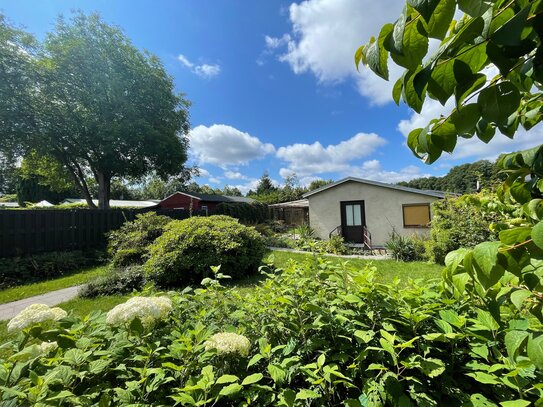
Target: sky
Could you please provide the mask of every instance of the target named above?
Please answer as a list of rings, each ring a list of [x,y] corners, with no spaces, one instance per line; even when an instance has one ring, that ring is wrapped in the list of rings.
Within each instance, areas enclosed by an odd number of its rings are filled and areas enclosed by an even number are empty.
[[[315,179],[338,179],[351,176],[392,183],[430,175],[443,176],[452,166],[483,159],[495,159],[499,154],[539,145],[543,129],[540,125],[529,132],[519,131],[513,140],[499,134],[487,145],[477,139],[461,140],[453,155],[446,155],[431,166],[421,163],[406,146],[406,137],[412,129],[425,126],[429,120],[451,111],[452,105],[441,106],[437,101],[427,101],[420,114],[413,113],[406,105],[396,106],[391,97],[392,86],[402,70],[392,65],[390,82],[386,82],[362,67],[359,73],[354,66],[354,54],[357,48],[378,32],[383,24],[396,21],[405,0],[309,0],[298,2],[287,1],[195,0],[0,0],[0,10],[11,22],[42,39],[53,27],[58,14],[68,17],[73,9],[99,13],[106,22],[119,26],[138,48],[147,50],[159,57],[174,80],[177,92],[183,92],[192,103],[189,162],[202,170],[197,182],[219,188],[228,185],[237,187],[243,192],[253,189],[264,172],[268,172],[273,181],[280,185],[287,176],[294,174],[303,186]]]

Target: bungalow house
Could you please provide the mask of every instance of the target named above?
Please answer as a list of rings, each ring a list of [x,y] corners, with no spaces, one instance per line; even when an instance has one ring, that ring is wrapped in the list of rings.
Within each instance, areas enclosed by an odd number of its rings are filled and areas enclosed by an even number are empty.
[[[219,195],[204,194],[189,192],[176,192],[162,200],[157,206],[161,209],[180,209],[196,211],[205,211],[214,212],[216,208],[219,204],[224,202],[229,203],[255,203],[253,199],[243,197]]]
[[[410,235],[415,233],[427,235],[431,218],[431,209],[430,204],[438,199],[444,198],[445,192],[422,190],[367,180],[352,177],[348,177],[307,193],[302,196],[308,200],[310,224],[319,238],[326,239],[335,234],[342,236],[346,242],[360,244],[368,244],[374,247],[383,247],[393,231],[401,235]]]

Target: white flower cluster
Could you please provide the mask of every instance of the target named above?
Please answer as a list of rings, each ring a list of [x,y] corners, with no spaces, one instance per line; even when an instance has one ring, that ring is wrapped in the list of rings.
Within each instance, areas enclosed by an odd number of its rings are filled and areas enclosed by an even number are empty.
[[[44,354],[48,354],[54,351],[58,348],[58,346],[57,342],[53,341],[54,342],[43,342],[39,345],[40,351]]]
[[[58,307],[52,308],[44,304],[32,304],[19,313],[19,314],[9,321],[7,328],[9,332],[22,330],[27,327],[31,326],[35,324],[51,320],[55,321],[63,318],[67,316],[67,312]]]
[[[153,325],[155,321],[166,317],[172,308],[172,301],[167,297],[162,296],[160,297],[134,297],[122,304],[118,305],[108,312],[106,319],[106,322],[111,325],[124,325],[132,322],[135,318],[139,318],[144,326],[148,327]]]
[[[250,342],[248,338],[242,335],[231,333],[217,333],[204,343],[206,350],[215,349],[219,355],[238,354],[245,357],[248,356],[250,348]]]

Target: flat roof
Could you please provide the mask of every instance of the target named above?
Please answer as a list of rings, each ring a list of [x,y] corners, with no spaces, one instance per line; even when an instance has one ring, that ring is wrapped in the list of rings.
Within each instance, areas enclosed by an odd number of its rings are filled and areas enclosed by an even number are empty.
[[[300,199],[302,200],[298,200],[268,205],[269,207],[274,208],[278,208],[293,207],[302,208],[309,207],[309,203],[308,199]]]
[[[391,184],[384,183],[376,181],[369,180],[353,177],[347,177],[340,180],[304,194],[303,197],[306,198],[326,190],[347,182],[355,182],[380,187],[401,191],[406,192],[414,193],[422,195],[430,196],[438,198],[444,198],[448,193],[441,191],[437,191],[423,190]]]

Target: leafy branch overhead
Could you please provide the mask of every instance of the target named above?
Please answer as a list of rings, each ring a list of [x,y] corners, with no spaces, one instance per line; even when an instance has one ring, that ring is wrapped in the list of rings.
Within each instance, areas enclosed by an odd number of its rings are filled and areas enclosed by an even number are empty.
[[[443,105],[454,96],[455,106],[449,116],[433,119],[426,127],[413,130],[408,136],[408,144],[415,155],[428,163],[436,161],[443,152],[452,153],[459,137],[468,138],[477,137],[487,144],[494,136],[497,130],[512,139],[520,125],[528,131],[543,119],[542,83],[543,79],[543,50],[541,46],[543,34],[543,1],[513,0],[409,0],[396,23],[384,25],[377,38],[371,38],[369,43],[360,47],[355,54],[357,69],[361,62],[382,78],[389,80],[389,59],[406,70],[393,87],[393,98],[397,104],[402,100],[419,114],[427,97],[438,101]],[[431,38],[442,41],[436,51],[429,55]],[[453,21],[458,9],[465,15],[457,21]]]

